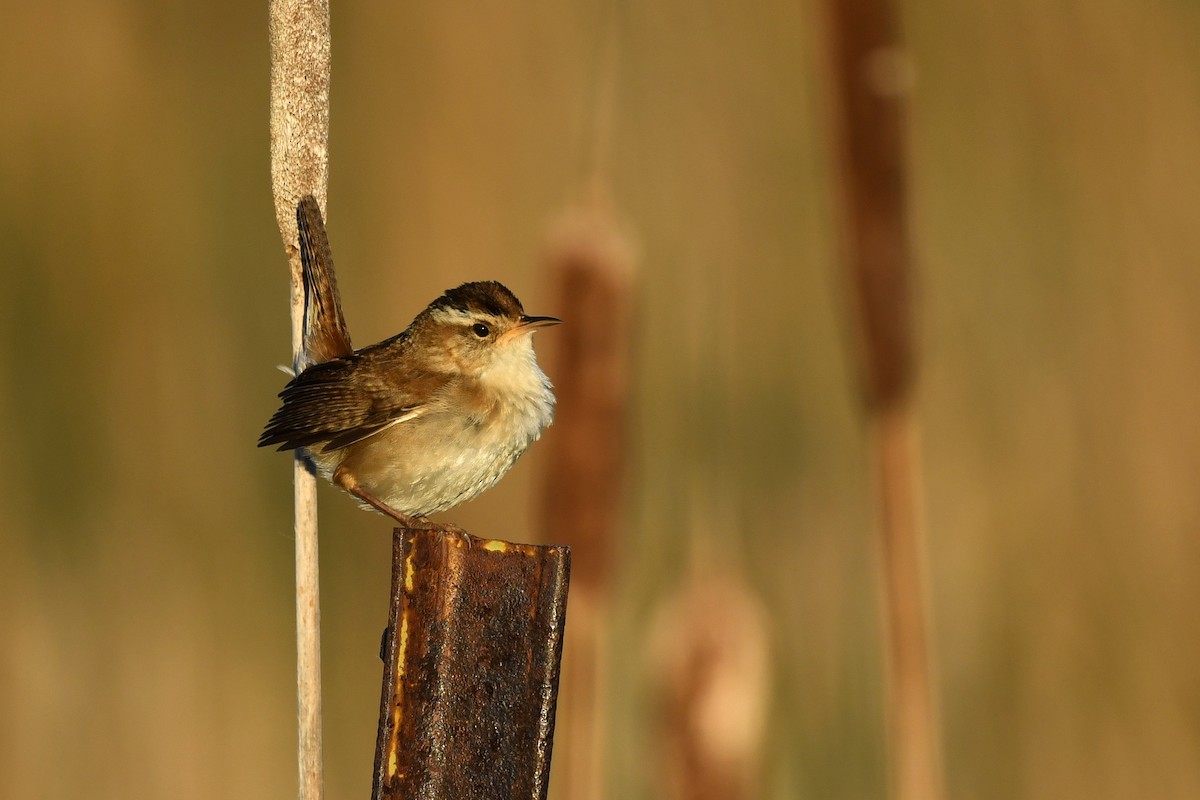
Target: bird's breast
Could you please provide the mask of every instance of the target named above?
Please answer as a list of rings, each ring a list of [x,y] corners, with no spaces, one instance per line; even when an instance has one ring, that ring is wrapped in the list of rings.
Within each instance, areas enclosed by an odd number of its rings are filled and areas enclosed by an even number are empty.
[[[472,498],[494,484],[552,421],[554,402],[549,383],[539,370],[537,384],[481,381],[456,386],[453,392],[438,399],[427,412],[383,430],[345,449],[339,465],[353,474],[362,486],[396,509],[410,515],[423,516],[447,509]]]

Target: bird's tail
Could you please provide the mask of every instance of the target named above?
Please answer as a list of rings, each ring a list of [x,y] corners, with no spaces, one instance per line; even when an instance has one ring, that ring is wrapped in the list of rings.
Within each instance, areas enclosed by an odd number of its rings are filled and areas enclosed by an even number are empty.
[[[295,366],[297,374],[311,365],[350,355],[353,350],[341,307],[332,257],[323,217],[316,199],[311,195],[305,195],[297,206],[297,216],[305,298],[303,347]]]

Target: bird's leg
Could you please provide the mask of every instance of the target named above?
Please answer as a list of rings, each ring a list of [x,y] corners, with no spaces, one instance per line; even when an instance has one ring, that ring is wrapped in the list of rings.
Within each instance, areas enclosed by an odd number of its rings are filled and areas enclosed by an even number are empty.
[[[340,467],[334,471],[332,479],[335,484],[357,498],[375,509],[399,522],[402,527],[415,530],[423,530],[431,527],[431,523],[403,514],[385,503],[363,488],[349,472]]]

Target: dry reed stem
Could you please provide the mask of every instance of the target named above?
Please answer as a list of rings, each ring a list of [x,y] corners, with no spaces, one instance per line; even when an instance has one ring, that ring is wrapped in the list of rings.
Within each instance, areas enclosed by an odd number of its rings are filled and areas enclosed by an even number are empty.
[[[327,0],[271,0],[269,7],[269,33],[271,52],[270,128],[272,185],[277,221],[289,260],[293,361],[298,365],[303,346],[303,287],[297,239],[296,207],[301,196],[312,193],[324,206],[327,181],[328,96],[330,68],[329,10]],[[312,466],[297,453],[294,463],[294,502],[295,514],[299,797],[303,800],[318,800],[323,793],[321,701],[319,590],[316,484]]]

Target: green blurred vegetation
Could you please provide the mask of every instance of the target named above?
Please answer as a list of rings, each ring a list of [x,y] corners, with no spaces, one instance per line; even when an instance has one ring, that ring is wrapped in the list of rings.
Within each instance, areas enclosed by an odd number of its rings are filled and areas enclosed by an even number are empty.
[[[285,267],[268,192],[266,8],[227,0],[203,5],[68,0],[57,4],[4,3],[6,100],[0,107],[0,442],[0,795],[16,798],[262,798],[294,795],[294,693],[290,471],[285,457],[253,448],[289,360]],[[1200,389],[1200,6],[1176,0],[957,4],[908,3],[904,19],[917,79],[911,112],[914,213],[921,282],[922,385],[928,551],[951,796],[962,799],[1200,797],[1200,428],[1194,420]],[[877,606],[866,467],[832,230],[820,7],[773,2],[733,5],[669,2],[619,7],[620,54],[610,188],[640,242],[642,277],[631,476],[613,660],[612,797],[655,798],[655,708],[645,660],[648,615],[675,584],[697,539],[732,550],[771,611],[776,675],[763,797],[880,798],[884,784]],[[469,279],[502,279],[538,314],[550,292],[537,260],[547,225],[581,188],[590,153],[605,7],[597,3],[334,4],[330,228],[348,320],[360,346],[392,334],[444,288]],[[322,592],[328,796],[366,796],[370,785],[387,595],[388,525],[323,488]],[[480,535],[528,540],[540,460],[536,446],[500,487],[451,516]]]

